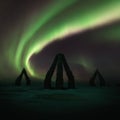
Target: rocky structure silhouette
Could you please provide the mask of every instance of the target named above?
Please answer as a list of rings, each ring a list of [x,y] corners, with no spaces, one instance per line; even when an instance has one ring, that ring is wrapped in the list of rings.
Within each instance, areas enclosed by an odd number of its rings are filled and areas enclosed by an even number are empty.
[[[16,87],[17,86],[21,86],[21,81],[23,77],[23,75],[24,75],[26,82],[27,87],[28,86],[31,85],[31,81],[27,74],[26,70],[25,69],[24,67],[21,73],[17,78],[15,82]]]
[[[71,70],[70,71],[70,67],[68,65],[64,55],[60,53],[56,55],[52,64],[46,75],[44,82],[44,88],[47,89],[52,89],[51,83],[51,79],[55,70],[55,69],[57,65],[56,80],[56,87],[54,88],[59,89],[64,89],[63,85],[64,87],[63,72],[63,67],[64,67],[66,74],[68,78],[68,88],[70,89],[74,89],[75,87],[75,82],[74,77]]]
[[[98,86],[102,87],[100,86],[105,86],[105,84],[106,84],[104,79],[102,75],[101,74],[98,69],[97,69],[91,78],[89,82],[91,86],[96,86],[96,78],[98,77],[99,82],[100,80],[100,85]]]

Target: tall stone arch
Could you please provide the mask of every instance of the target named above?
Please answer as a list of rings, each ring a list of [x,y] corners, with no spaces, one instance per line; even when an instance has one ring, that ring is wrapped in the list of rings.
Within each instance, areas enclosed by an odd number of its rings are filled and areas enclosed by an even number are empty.
[[[68,78],[68,88],[72,89],[75,88],[75,82],[74,77],[71,70],[70,69],[69,65],[68,65],[64,55],[60,53],[58,54],[57,54],[53,61],[52,65],[51,66],[46,75],[44,82],[44,87],[45,89],[49,89],[53,88],[51,86],[51,79],[55,70],[56,66],[57,67],[56,78],[56,87],[54,88],[59,89],[63,89],[64,87],[63,73],[63,69],[65,69],[66,74]]]

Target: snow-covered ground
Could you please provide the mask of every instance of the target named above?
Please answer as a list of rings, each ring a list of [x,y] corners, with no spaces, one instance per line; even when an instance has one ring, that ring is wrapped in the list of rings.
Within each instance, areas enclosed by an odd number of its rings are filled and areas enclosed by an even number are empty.
[[[1,114],[4,115],[4,118],[9,117],[7,116],[17,119],[23,119],[23,118],[28,120],[32,119],[37,120],[35,119],[42,120],[48,120],[48,119],[52,120],[75,119],[84,117],[84,118],[88,117],[88,118],[92,117],[93,118],[101,118],[105,116],[110,117],[119,117],[120,109],[120,88],[118,87],[105,87],[101,88],[97,87],[90,87],[86,86],[77,88],[72,90],[73,89],[59,90],[46,90],[41,88],[37,86],[23,87],[7,86],[3,86],[5,87],[0,87],[0,104]]]

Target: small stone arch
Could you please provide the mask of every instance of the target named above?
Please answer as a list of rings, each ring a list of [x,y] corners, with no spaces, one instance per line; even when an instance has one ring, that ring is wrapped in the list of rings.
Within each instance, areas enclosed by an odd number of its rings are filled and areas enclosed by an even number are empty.
[[[100,72],[98,71],[100,70],[96,70],[91,78],[89,82],[90,84],[90,86],[96,86],[95,80],[96,82],[96,78],[97,76],[100,82],[100,88],[101,86],[105,86],[105,84],[106,84],[104,79]]]
[[[21,73],[17,78],[15,82],[16,87],[17,86],[21,86],[21,83],[23,75],[24,75],[26,82],[27,87],[28,86],[31,85],[31,81],[27,74],[26,70],[25,69],[24,67],[22,71],[21,72]]]

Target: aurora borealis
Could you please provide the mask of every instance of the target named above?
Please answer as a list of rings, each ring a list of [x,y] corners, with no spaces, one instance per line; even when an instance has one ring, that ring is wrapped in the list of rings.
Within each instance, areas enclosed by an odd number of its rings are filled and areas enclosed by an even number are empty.
[[[1,25],[0,34],[0,48],[1,52],[0,63],[0,73],[2,78],[6,78],[15,77],[21,71],[24,66],[32,77],[43,79],[55,55],[60,52],[64,53],[73,72],[77,80],[87,80],[92,72],[97,68],[101,71],[106,78],[111,78],[120,79],[119,70],[120,72],[120,57],[119,53],[120,49],[120,0],[33,0],[2,0],[0,3],[0,27]]]

